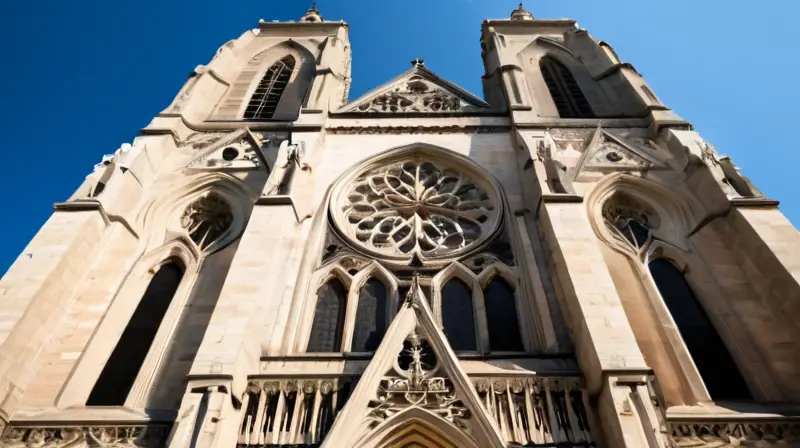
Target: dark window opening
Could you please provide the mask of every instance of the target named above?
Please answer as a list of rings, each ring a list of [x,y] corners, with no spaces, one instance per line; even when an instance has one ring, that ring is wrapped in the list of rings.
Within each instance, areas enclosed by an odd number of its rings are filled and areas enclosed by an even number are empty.
[[[337,352],[341,351],[345,309],[347,292],[343,284],[337,279],[331,279],[318,289],[317,300],[307,352]]]
[[[734,361],[715,328],[690,288],[682,272],[669,261],[665,259],[657,259],[650,262],[649,267],[652,276],[664,301],[676,324],[690,354],[704,382],[709,393],[713,399],[752,399],[750,392]]]
[[[559,61],[551,57],[543,57],[540,62],[540,69],[543,77],[561,118],[594,118],[594,115],[589,104],[570,70]]]
[[[161,267],[151,280],[149,285],[122,334],[114,350],[105,365],[87,400],[87,406],[122,406],[127,398],[164,317],[183,276],[183,268],[176,262],[169,262]]]
[[[265,73],[258,85],[249,102],[244,114],[244,119],[271,119],[276,110],[282,95],[287,86],[295,66],[295,59],[291,56],[287,56],[272,65]]]
[[[442,289],[442,318],[443,330],[446,335],[451,346],[454,351],[477,351],[477,344],[472,293],[468,286],[459,279],[452,279],[446,283]]]
[[[387,294],[386,287],[378,280],[373,278],[366,282],[360,293],[357,310],[351,351],[356,352],[371,352],[377,350],[387,328]]]
[[[518,320],[514,292],[505,280],[499,277],[494,277],[486,288],[484,296],[489,338],[490,351],[524,351]]]

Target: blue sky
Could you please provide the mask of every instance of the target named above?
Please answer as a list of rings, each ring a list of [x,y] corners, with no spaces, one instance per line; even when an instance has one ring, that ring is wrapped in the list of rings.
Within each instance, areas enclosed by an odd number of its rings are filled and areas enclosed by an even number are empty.
[[[66,199],[105,153],[112,153],[121,143],[130,142],[152,117],[168,105],[195,65],[207,63],[220,45],[256,26],[257,20],[296,20],[307,10],[310,0],[55,1],[5,0],[0,22],[4,61],[0,76],[3,162],[0,167],[4,205],[0,210],[5,237],[0,242],[0,273],[6,270],[52,212],[52,204]],[[767,195],[782,200],[781,209],[795,224],[800,223],[800,190],[796,185],[797,141],[793,138],[800,95],[796,80],[800,62],[796,55],[800,40],[794,30],[800,11],[799,1],[689,0],[652,1],[618,0],[529,0],[525,6],[539,18],[574,18],[595,37],[610,42],[622,59],[633,64],[667,105],[695,124],[697,130],[723,154],[728,154]],[[506,18],[517,3],[511,0],[319,0],[319,9],[327,20],[345,20],[350,24],[353,61],[351,100],[407,69],[412,58],[424,58],[429,69],[481,96],[480,24],[484,18]]]

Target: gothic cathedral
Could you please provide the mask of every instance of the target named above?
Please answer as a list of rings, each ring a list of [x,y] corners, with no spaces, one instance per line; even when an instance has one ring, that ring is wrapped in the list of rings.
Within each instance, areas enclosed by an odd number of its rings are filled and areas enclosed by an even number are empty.
[[[781,213],[733,164],[660,100],[633,66],[570,19],[538,20],[521,5],[507,19],[482,22],[483,100],[437,75],[418,59],[398,77],[349,102],[351,52],[346,22],[325,20],[314,6],[297,22],[258,22],[258,27],[223,45],[207,65],[198,65],[176,98],[133,140],[102,160],[68,201],[61,203],[0,282],[0,447],[338,448],[665,447],[800,447],[800,235]]]

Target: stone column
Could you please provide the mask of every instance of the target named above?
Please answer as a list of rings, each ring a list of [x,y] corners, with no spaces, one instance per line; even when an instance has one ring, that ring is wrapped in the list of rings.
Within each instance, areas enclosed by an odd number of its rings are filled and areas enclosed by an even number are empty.
[[[585,205],[579,202],[555,202],[551,199],[541,205],[539,220],[553,267],[552,273],[558,286],[561,306],[575,343],[577,356],[590,393],[600,398],[596,409],[608,446],[637,448],[647,447],[640,421],[632,412],[628,411],[630,387],[618,383],[620,374],[638,373],[645,376],[649,371],[634,335],[595,236],[591,228]],[[641,427],[632,433],[631,427]]]

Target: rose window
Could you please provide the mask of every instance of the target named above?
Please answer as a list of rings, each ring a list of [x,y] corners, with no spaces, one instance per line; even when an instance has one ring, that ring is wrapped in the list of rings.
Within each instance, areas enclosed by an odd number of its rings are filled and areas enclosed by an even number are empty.
[[[499,222],[498,201],[491,186],[479,184],[463,172],[447,165],[420,160],[407,160],[391,162],[356,176],[339,195],[334,215],[341,230],[368,250],[394,258],[409,259],[415,254],[422,259],[450,256],[467,250],[492,232]]]

